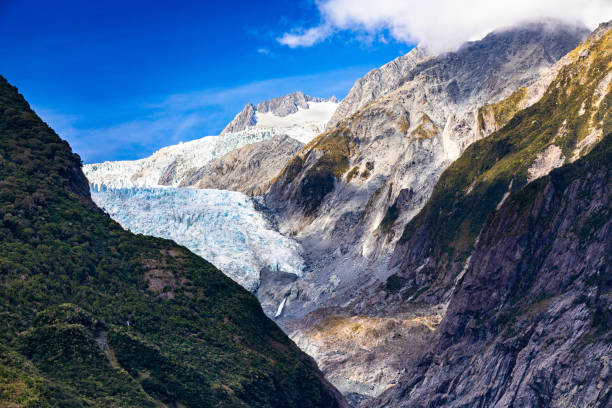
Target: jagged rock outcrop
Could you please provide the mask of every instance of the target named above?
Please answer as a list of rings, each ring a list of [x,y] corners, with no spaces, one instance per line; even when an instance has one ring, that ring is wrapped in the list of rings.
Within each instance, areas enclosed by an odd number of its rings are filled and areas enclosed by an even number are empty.
[[[234,118],[223,130],[220,135],[227,133],[233,133],[241,131],[255,125],[256,123],[255,109],[252,103],[248,103]]]
[[[334,97],[328,99],[308,96],[299,91],[287,95],[258,103],[255,108],[250,102],[245,107],[224,129],[221,133],[221,135],[228,133],[242,131],[257,124],[257,113],[272,113],[277,116],[284,117],[296,113],[301,109],[309,109],[309,103],[312,102],[318,103],[327,102],[337,103],[337,99]]]
[[[533,24],[493,33],[478,42],[470,43],[455,52],[425,59],[411,70],[397,89],[375,99],[359,111],[315,139],[291,160],[275,182],[266,198],[268,206],[283,214],[278,218],[281,231],[294,234],[303,245],[310,268],[301,280],[282,288],[281,293],[289,293],[285,307],[286,324],[318,307],[346,306],[350,311],[341,313],[347,320],[353,316],[370,315],[390,317],[411,311],[416,303],[405,303],[428,281],[418,280],[408,286],[405,275],[397,274],[389,278],[388,260],[407,224],[425,205],[443,171],[474,142],[487,135],[486,130],[479,126],[480,107],[503,101],[521,88],[544,82],[542,78],[557,61],[576,46],[587,34],[585,30],[569,25]],[[431,270],[427,256],[421,255],[413,261],[419,276],[429,277]],[[364,351],[351,355],[349,350],[346,361],[361,360],[373,372],[380,368],[376,360],[367,361]],[[444,305],[437,301],[418,313],[433,317],[444,313]],[[292,338],[316,337],[301,325],[291,333]],[[373,388],[392,383],[397,372],[382,375]],[[315,358],[322,363],[336,350],[319,348]],[[346,387],[339,381],[335,381],[345,391],[358,391],[367,387]],[[331,377],[342,370],[328,365],[330,371],[323,371]],[[415,235],[413,245],[418,248],[424,247]],[[445,222],[438,219],[438,229],[445,231]],[[477,167],[486,162],[479,159]]]
[[[328,123],[327,128],[330,129],[336,126],[344,119],[355,113],[372,101],[382,95],[398,88],[402,81],[417,64],[431,57],[424,47],[417,46],[407,54],[399,57],[379,68],[374,69],[369,72],[363,77],[357,80],[347,96],[341,101],[336,111]]]
[[[250,196],[257,195],[262,195],[267,192],[273,179],[289,160],[302,148],[303,144],[294,139],[284,135],[280,135],[268,140],[248,145],[232,151],[226,155],[212,161],[203,167],[188,173],[181,183],[180,187],[192,186],[202,189],[217,189],[238,191]]]
[[[366,406],[384,408],[425,406],[464,407],[476,406],[497,407],[608,407],[612,399],[612,374],[610,357],[612,353],[612,214],[612,135],[609,133],[586,157],[555,171],[508,198],[486,223],[466,272],[459,280],[445,317],[432,345],[417,362],[408,367],[402,382]]]
[[[283,117],[296,112],[301,108],[304,109],[309,109],[308,102],[324,102],[328,101],[333,102],[337,102],[337,98],[333,97],[328,99],[324,98],[314,97],[307,95],[300,91],[297,92],[258,103],[256,109],[259,112],[264,113],[271,112],[279,116]]]

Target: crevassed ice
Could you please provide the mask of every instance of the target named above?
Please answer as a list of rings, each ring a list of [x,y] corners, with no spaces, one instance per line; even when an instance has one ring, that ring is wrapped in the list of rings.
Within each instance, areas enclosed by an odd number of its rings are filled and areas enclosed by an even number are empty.
[[[170,239],[188,248],[209,261],[226,274],[248,290],[255,291],[258,287],[261,270],[266,267],[270,269],[302,276],[304,265],[299,244],[273,230],[267,221],[255,208],[250,198],[241,193],[221,190],[203,190],[184,188],[135,188],[111,189],[103,188],[92,188],[91,194],[94,202],[125,228],[133,232]]]

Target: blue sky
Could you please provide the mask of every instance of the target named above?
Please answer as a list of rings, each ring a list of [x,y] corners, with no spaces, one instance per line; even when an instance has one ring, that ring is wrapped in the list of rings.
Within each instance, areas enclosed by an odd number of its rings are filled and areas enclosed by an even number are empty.
[[[98,161],[141,158],[164,146],[216,133],[248,102],[255,102],[299,90],[315,96],[345,96],[355,80],[372,68],[379,66],[410,50],[410,44],[393,40],[383,29],[375,33],[356,30],[341,31],[311,46],[291,48],[278,42],[284,34],[321,23],[321,14],[317,3],[308,0],[278,1],[56,1],[0,0],[0,73],[22,92],[39,115],[73,146],[86,163]]]

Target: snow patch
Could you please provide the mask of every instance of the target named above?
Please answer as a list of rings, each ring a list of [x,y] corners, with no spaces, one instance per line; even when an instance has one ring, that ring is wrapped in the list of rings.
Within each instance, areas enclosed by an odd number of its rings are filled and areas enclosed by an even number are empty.
[[[539,153],[528,171],[528,184],[536,179],[549,174],[554,169],[562,166],[565,161],[565,157],[563,156],[561,148],[555,145],[549,145],[543,152]]]
[[[496,210],[499,211],[509,196],[510,196],[513,184],[513,180],[511,180],[508,189],[496,207]]]
[[[256,112],[256,128],[269,128],[282,129],[286,135],[306,144],[312,140],[315,136],[324,131],[327,123],[332,116],[338,106],[338,102],[325,101],[327,102],[308,102],[308,109],[300,108],[295,113],[282,117],[276,115],[272,112],[268,112],[264,113]]]
[[[238,192],[220,190],[203,190],[184,188],[137,188],[121,189],[93,188],[91,192],[94,202],[125,228],[133,232],[174,240],[209,261],[231,278],[250,291],[256,290],[259,284],[260,272],[263,268],[303,276],[304,265],[299,244],[275,231],[262,215],[255,208],[251,199],[243,194]]]

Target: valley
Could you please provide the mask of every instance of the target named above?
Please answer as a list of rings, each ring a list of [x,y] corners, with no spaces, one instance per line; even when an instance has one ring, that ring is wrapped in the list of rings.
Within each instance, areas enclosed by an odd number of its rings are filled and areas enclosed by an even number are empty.
[[[0,154],[0,187],[4,237],[0,242],[2,317],[10,329],[0,336],[0,370],[7,366],[13,380],[1,386],[57,407],[72,399],[76,406],[124,406],[456,407],[571,406],[608,407],[612,398],[612,183],[612,22],[594,29],[549,19],[499,29],[448,52],[436,53],[422,45],[359,78],[344,99],[312,97],[299,91],[268,100],[249,102],[220,133],[165,147],[140,160],[81,164],[80,160],[34,112],[6,79],[0,83],[0,124],[4,133]],[[64,371],[53,371],[54,353],[69,363]],[[92,373],[88,379],[73,379],[83,366]]]
[[[138,217],[149,212],[141,206],[109,213],[132,230],[172,238],[207,258],[256,295],[264,308],[301,348],[313,356],[329,380],[355,404],[377,396],[390,387],[394,388],[435,338],[455,292],[469,271],[477,236],[488,214],[501,208],[510,195],[559,166],[583,156],[606,132],[597,130],[609,107],[601,102],[609,90],[608,71],[603,70],[587,85],[581,83],[581,92],[599,95],[591,108],[580,107],[594,119],[587,126],[569,121],[581,112],[567,110],[580,96],[569,94],[559,105],[567,108],[555,116],[559,121],[537,119],[537,129],[544,134],[533,140],[529,128],[517,130],[516,117],[537,115],[539,107],[550,113],[550,87],[563,82],[563,89],[570,90],[568,83],[559,78],[569,69],[582,70],[580,54],[601,55],[601,45],[591,51],[605,27],[576,49],[588,34],[585,30],[560,24],[554,27],[533,24],[495,32],[476,42],[466,44],[455,52],[436,56],[419,47],[357,81],[350,94],[325,116],[325,124],[307,138],[293,136],[302,125],[290,108],[284,117],[272,112],[260,113],[261,106],[288,106],[301,113],[309,112],[295,107],[296,94],[245,108],[218,138],[232,138],[268,125],[270,133],[287,135],[283,143],[273,138],[236,148],[197,170],[181,168],[187,175],[180,184],[190,190],[165,190],[168,195],[194,194],[193,188],[226,188],[254,195],[252,208],[260,209],[270,224],[259,226],[262,237],[267,229],[293,245],[288,253],[286,244],[264,248],[240,239],[241,222],[222,224],[235,242],[246,242],[246,247],[233,247],[245,261],[240,265],[225,265],[207,240],[213,221],[204,221],[205,230],[192,228],[192,212],[211,213],[202,207],[215,200],[203,194],[196,205],[146,203],[155,207],[171,207],[166,212],[179,212],[189,222],[168,221],[156,214],[154,222],[139,222]],[[119,208],[130,201],[111,191],[98,203],[104,208]],[[110,187],[127,183],[124,176],[107,180]],[[89,178],[93,187],[108,175],[102,172]],[[263,263],[258,259],[269,251],[278,255]],[[463,216],[445,208],[464,206]],[[579,129],[579,139],[561,139]],[[512,165],[513,154],[520,154],[521,162]],[[284,148],[288,139],[296,148]],[[252,276],[248,284],[240,274]],[[164,172],[174,171],[173,163]]]

